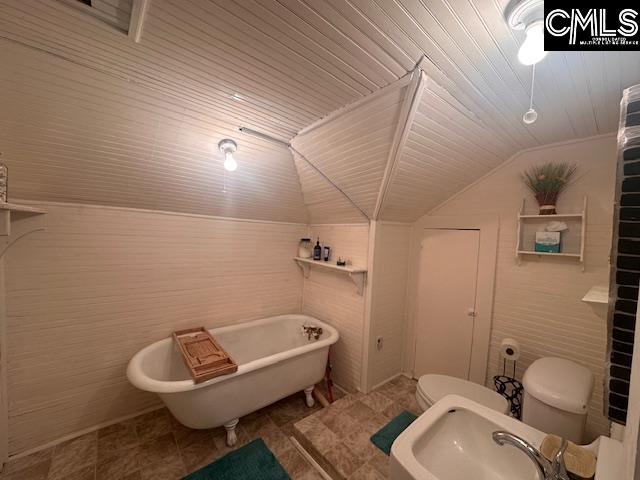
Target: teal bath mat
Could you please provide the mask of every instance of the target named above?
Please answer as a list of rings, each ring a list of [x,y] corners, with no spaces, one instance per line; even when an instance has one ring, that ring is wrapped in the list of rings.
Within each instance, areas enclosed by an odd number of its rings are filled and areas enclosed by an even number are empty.
[[[290,480],[289,476],[273,454],[261,439],[257,439],[217,460],[203,468],[187,476],[182,480]]]
[[[408,411],[404,411],[397,416],[382,428],[370,438],[372,443],[387,455],[390,455],[391,447],[396,438],[418,417]]]

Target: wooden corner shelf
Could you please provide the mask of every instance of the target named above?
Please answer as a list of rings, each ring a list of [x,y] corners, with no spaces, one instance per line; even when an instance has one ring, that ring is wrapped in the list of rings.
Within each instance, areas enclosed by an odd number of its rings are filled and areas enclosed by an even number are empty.
[[[517,234],[516,255],[519,265],[522,258],[527,256],[550,257],[556,257],[574,259],[578,260],[582,266],[584,272],[584,260],[586,229],[587,197],[585,196],[583,202],[583,207],[582,212],[564,213],[549,215],[525,214],[525,200],[523,199],[520,211],[517,216]],[[567,250],[559,253],[541,252],[536,252],[532,247],[535,242],[535,231],[533,231],[531,225],[539,225],[543,222],[549,222],[556,220],[566,220],[571,230],[571,227],[579,231],[579,235],[574,235],[566,241],[569,243]],[[563,238],[563,242],[568,239]]]
[[[11,232],[11,220],[21,216],[42,215],[46,213],[44,210],[26,205],[0,202],[0,236],[9,236]]]
[[[363,295],[366,280],[367,270],[363,268],[351,266],[339,266],[334,263],[332,263],[321,261],[313,261],[315,260],[299,257],[293,257],[302,270],[305,278],[309,278],[311,266],[322,268],[339,272],[346,273],[356,285],[358,294]]]

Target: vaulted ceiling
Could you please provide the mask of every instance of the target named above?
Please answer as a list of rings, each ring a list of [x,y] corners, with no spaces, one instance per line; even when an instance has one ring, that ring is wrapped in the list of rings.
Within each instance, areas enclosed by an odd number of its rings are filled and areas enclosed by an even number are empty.
[[[527,127],[520,120],[529,103],[532,70],[517,63],[517,51],[523,37],[508,29],[501,15],[508,0],[149,0],[139,44],[120,31],[58,0],[0,0],[0,149],[11,170],[13,197],[82,202],[289,221],[353,221],[367,217],[412,221],[523,148],[615,131],[622,88],[640,83],[640,54],[636,52],[552,52],[537,68],[534,94],[540,120]],[[226,136],[239,141],[239,170],[225,175],[215,144]],[[237,133],[242,125],[294,144],[296,155],[281,146]],[[308,129],[315,122],[373,93],[376,97]],[[421,84],[403,82],[418,63],[425,74]]]

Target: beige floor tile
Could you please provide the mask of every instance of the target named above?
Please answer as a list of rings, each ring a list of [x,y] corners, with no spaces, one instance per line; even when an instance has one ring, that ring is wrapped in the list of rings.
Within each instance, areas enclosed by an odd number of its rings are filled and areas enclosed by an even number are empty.
[[[141,480],[177,480],[182,478],[186,474],[186,470],[180,458],[176,459],[172,459],[159,462],[145,467],[140,470],[140,474]]]
[[[98,461],[110,457],[114,454],[123,450],[128,450],[135,449],[139,444],[136,432],[135,427],[132,423],[127,423],[129,424],[112,426],[98,431],[97,450],[98,448]]]
[[[301,432],[304,433],[312,428],[312,427],[317,426],[321,423],[321,417],[319,413],[315,413],[308,416],[294,423],[295,427]]]
[[[277,428],[275,424],[271,419],[269,415],[264,414],[259,416],[254,416],[247,419],[243,418],[239,420],[242,424],[242,428],[249,438],[254,440],[261,430],[271,428]]]
[[[136,426],[135,426],[138,439],[141,443],[160,437],[171,432],[171,421],[168,412],[164,409],[154,411],[136,418]]]
[[[349,480],[385,480],[387,477],[382,474],[372,466],[368,462],[361,467],[353,474],[349,478]]]
[[[376,452],[371,458],[368,463],[373,467],[386,478],[389,476],[389,457],[383,452],[376,448]]]
[[[184,429],[174,430],[173,434],[179,449],[181,449],[193,444],[200,444],[205,443],[213,445],[213,434],[214,430],[210,429],[202,430],[189,429],[185,427]]]
[[[334,447],[340,440],[339,437],[323,424],[321,424],[312,428],[305,434],[305,436],[313,446],[320,454],[324,454]]]
[[[376,412],[362,402],[363,401],[358,400],[345,410],[345,414],[351,417],[355,420],[359,422],[363,422],[376,415]]]
[[[219,454],[214,444],[212,439],[207,443],[193,443],[183,448],[180,448],[180,454],[187,472],[190,473],[204,467],[219,458]]]
[[[326,453],[325,457],[344,478],[347,478],[358,470],[364,463],[364,461],[354,453],[343,443],[338,443],[335,447]]]
[[[144,467],[149,467],[162,462],[171,462],[179,459],[178,449],[173,434],[169,433],[162,436],[144,443],[140,445],[139,449],[138,462],[141,469]]]
[[[292,449],[287,451],[283,454],[277,457],[279,462],[291,477],[293,480],[298,479],[313,469],[312,465],[308,463],[296,449]]]
[[[370,440],[371,435],[368,431],[362,430],[357,430],[341,441],[352,452],[362,459],[364,461],[368,461],[376,452],[377,448]]]
[[[98,462],[96,470],[96,476],[97,480],[102,480],[119,479],[139,470],[139,466],[138,462],[139,456],[139,447],[135,446],[131,448],[116,450],[107,456],[103,456]]]
[[[237,443],[232,447],[228,447],[226,443],[226,433],[223,429],[214,434],[213,438],[216,449],[216,454],[219,458],[234,450],[240,448],[250,442],[249,437],[241,427],[236,428],[237,439]]]
[[[276,429],[265,434],[261,436],[261,437],[267,446],[276,456],[281,455],[293,448],[295,448],[287,436],[280,430]]]
[[[292,480],[324,480],[324,477],[321,476],[319,472],[314,469],[312,469],[307,471],[295,478],[292,478]]]
[[[340,439],[342,439],[349,435],[355,430],[356,430],[360,422],[347,413],[347,411],[342,411],[337,414],[330,416],[324,420],[324,424]]]
[[[391,399],[379,392],[372,392],[372,393],[363,397],[360,401],[369,407],[375,412],[380,413],[390,406],[394,403]]]
[[[95,464],[97,459],[97,433],[93,432],[55,446],[52,458],[51,468],[49,472],[49,480],[66,480],[73,473]]]
[[[71,473],[65,477],[64,476],[65,480],[94,480],[96,477],[96,465],[91,465]],[[120,477],[111,477],[111,479],[115,479]]]
[[[21,469],[10,472],[3,472],[0,476],[0,480],[46,480],[50,470],[51,460],[45,460],[44,462],[34,463]]]
[[[4,476],[27,468],[51,460],[53,454],[54,446],[45,450],[40,451],[27,456],[12,460],[5,464],[1,474],[0,472],[0,479],[4,479]]]

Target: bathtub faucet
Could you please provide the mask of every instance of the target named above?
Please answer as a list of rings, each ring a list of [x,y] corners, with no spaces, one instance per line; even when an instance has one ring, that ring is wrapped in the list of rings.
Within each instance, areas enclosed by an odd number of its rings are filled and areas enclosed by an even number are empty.
[[[312,337],[316,340],[318,340],[319,339],[323,332],[322,328],[321,327],[311,326],[307,326],[303,325],[302,330],[303,328],[303,335],[306,335],[309,341],[310,341]]]

